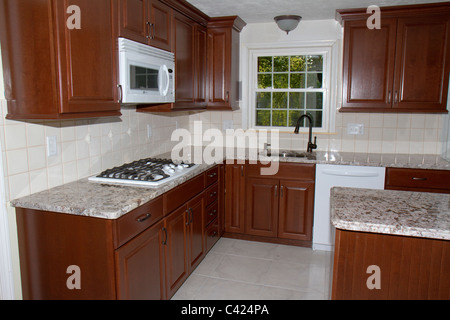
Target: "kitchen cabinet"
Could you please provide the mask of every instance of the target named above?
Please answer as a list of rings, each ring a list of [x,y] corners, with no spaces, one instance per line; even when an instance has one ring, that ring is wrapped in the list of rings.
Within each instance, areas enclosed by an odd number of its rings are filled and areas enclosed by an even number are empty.
[[[243,20],[236,16],[228,17],[211,18],[208,24],[208,98],[208,102],[207,106],[208,110],[235,110],[239,108],[238,102],[240,98],[239,65],[239,33],[246,24]]]
[[[380,29],[368,29],[367,20],[370,15],[364,10],[352,9],[336,11],[344,27],[343,90],[343,100],[340,112],[405,112],[428,113],[446,113],[450,65],[450,48],[448,44],[450,33],[450,6],[446,4],[433,4],[429,5],[386,7],[381,9]]]
[[[122,37],[159,48],[163,50],[171,51],[172,47],[171,39],[172,17],[172,9],[168,6],[158,0],[120,0],[119,5],[119,36]]]
[[[116,250],[115,255],[117,270],[117,298],[120,300],[164,300],[166,296],[165,289],[165,270],[166,266],[164,246],[162,245],[167,235],[163,222],[161,221],[148,229],[134,239],[130,241],[123,246]]]
[[[225,236],[254,240],[305,246],[310,247],[312,242],[312,232],[314,208],[315,164],[296,164],[279,162],[279,171],[274,175],[269,176],[261,175],[262,164],[226,164],[226,177]]]
[[[16,208],[23,299],[28,300],[69,299],[73,300],[110,299],[170,299],[173,295],[220,237],[219,228],[222,212],[219,208],[223,201],[221,194],[221,171],[219,166],[215,166],[115,220],[20,208]],[[79,277],[81,289],[72,289],[67,286],[72,275],[68,270],[72,266],[78,266],[80,271]]]
[[[399,168],[387,168],[386,172],[385,189],[396,190],[443,193],[450,193],[450,171],[444,170],[419,169]]]
[[[225,212],[224,231],[228,233],[239,233],[241,234],[245,232],[245,214],[244,216],[245,208],[245,173],[246,169],[245,163],[227,163],[225,166]]]
[[[165,244],[166,263],[167,267],[166,273],[167,291],[167,297],[170,298],[187,278],[192,270],[196,267],[203,257],[205,252],[204,233],[204,226],[203,222],[204,216],[204,193],[197,197],[171,214],[165,219],[164,224],[167,231],[167,240]]]
[[[247,187],[246,228],[246,233],[253,235],[298,240],[312,241],[312,224],[314,205],[314,181],[308,182],[289,180],[280,180],[269,178],[248,178],[246,182]]]
[[[71,5],[75,5],[80,9],[81,29],[67,28],[67,21],[76,17],[75,13],[67,13],[68,7],[67,3],[62,1],[15,1],[1,0],[0,5],[0,39],[2,46],[3,71],[8,112],[6,118],[19,120],[32,119],[62,119],[109,116],[120,116],[120,106],[118,101],[116,40],[117,36],[117,27],[115,19],[117,12],[117,4],[115,0],[107,1],[95,1],[81,0],[71,1]]]

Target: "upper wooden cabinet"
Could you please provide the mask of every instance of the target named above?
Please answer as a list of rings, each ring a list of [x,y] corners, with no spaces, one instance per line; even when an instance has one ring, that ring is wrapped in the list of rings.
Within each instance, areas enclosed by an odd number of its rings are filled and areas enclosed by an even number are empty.
[[[238,104],[240,92],[239,73],[239,33],[246,24],[243,20],[236,16],[213,18],[208,22],[208,102],[207,106],[209,110],[234,110],[239,108]]]
[[[1,42],[5,89],[5,95],[8,102],[8,119],[53,119],[76,118],[120,115],[120,106],[118,102],[116,41],[117,35],[115,18],[117,14],[117,4],[115,0],[94,1],[84,0],[60,1],[51,0],[43,1],[26,1],[0,0],[0,38]],[[70,10],[69,5],[76,5],[79,9],[80,29],[69,28],[67,23],[77,15]]]
[[[119,35],[122,37],[159,48],[168,51],[172,50],[171,36],[172,22],[172,9],[168,6],[158,0],[120,0],[119,9]]]
[[[366,14],[366,10],[338,10],[337,17],[342,21],[344,28],[343,91],[343,99],[341,112],[406,112],[443,113],[447,112],[447,101],[450,66],[450,49],[448,44],[450,33],[450,5],[440,4],[427,5],[405,6],[381,8],[381,20],[380,29],[369,29],[366,24],[370,15]]]

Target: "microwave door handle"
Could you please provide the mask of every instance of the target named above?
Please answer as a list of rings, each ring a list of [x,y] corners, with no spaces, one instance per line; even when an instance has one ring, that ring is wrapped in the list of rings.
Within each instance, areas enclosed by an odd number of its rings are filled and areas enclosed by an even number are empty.
[[[161,95],[163,96],[167,96],[169,89],[170,82],[169,81],[169,73],[168,69],[166,65],[163,65],[162,68],[161,76],[161,80],[165,77],[165,81],[161,81],[162,82],[161,85],[163,85],[164,83],[165,87],[164,90],[160,91]]]

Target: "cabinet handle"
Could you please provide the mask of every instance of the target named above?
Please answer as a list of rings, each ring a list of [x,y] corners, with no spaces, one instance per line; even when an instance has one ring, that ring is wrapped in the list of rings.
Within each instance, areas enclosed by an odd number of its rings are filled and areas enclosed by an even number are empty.
[[[214,216],[216,214],[217,210],[213,209],[215,210],[212,210],[209,214],[210,216]]]
[[[207,176],[211,178],[216,176],[217,174],[218,173],[214,173]]]
[[[218,192],[214,192],[210,194],[210,197],[214,197],[217,193]]]
[[[155,37],[152,34],[152,30],[154,30],[154,24],[148,21],[146,22],[147,28],[147,33],[146,38],[151,40]]]
[[[391,91],[388,91],[388,104],[392,104],[391,103],[392,94]]]
[[[151,214],[149,213],[146,214],[141,216],[136,219],[137,222],[143,222],[150,218],[151,216]]]
[[[280,194],[282,198],[283,196],[283,191],[284,189],[282,184],[280,188]]]
[[[397,104],[398,102],[398,91],[395,91],[394,100],[394,104]]]
[[[192,208],[188,208],[186,211],[186,212],[188,215],[188,222],[187,220],[186,225],[190,225],[192,223],[193,219],[193,212]]]
[[[427,178],[413,177],[412,179],[416,181],[426,181],[427,179]]]
[[[162,231],[163,231],[165,235],[164,236],[164,240],[162,242],[163,245],[166,245],[167,243],[167,235],[168,237],[167,233],[167,229],[164,227],[163,226]]]
[[[230,96],[230,95],[229,91],[227,91],[226,96],[226,101],[228,104]]]
[[[241,164],[241,176],[244,176],[244,168]]]
[[[210,235],[209,233],[209,237],[213,238],[218,234],[217,231],[212,232]]]
[[[277,195],[278,185],[275,185],[275,197],[277,197]]]
[[[118,102],[121,103],[122,103],[123,97],[123,90],[122,85],[118,84],[120,85],[117,85],[117,86],[119,90],[119,97]]]

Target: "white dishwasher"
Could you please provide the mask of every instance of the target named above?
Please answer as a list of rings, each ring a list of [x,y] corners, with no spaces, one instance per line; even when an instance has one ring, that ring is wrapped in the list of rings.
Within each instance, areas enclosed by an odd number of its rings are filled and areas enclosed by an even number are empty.
[[[385,177],[385,167],[358,166],[340,165],[316,164],[315,200],[314,219],[313,234],[313,250],[319,250],[332,251],[334,244],[334,234],[330,218],[330,189],[335,186],[357,188],[384,189]]]

